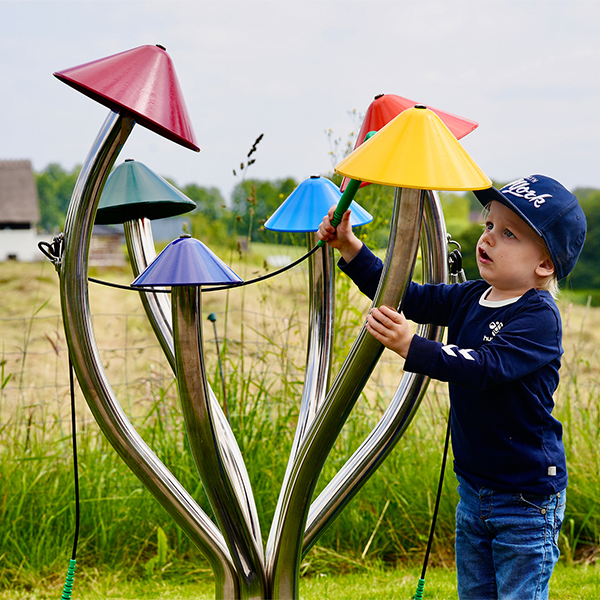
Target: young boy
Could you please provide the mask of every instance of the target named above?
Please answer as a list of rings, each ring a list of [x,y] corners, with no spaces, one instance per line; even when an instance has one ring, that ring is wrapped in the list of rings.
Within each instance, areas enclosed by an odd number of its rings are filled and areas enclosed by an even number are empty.
[[[565,509],[567,474],[561,424],[552,417],[553,394],[558,386],[562,335],[560,314],[553,297],[558,289],[558,282],[572,271],[583,247],[587,222],[575,196],[554,179],[535,174],[496,189],[474,192],[482,204],[488,207],[485,226],[476,250],[481,279],[453,285],[410,285],[400,313],[389,307],[372,308],[365,326],[374,337],[405,359],[405,370],[449,382],[452,441],[460,500],[456,511],[456,555],[459,597],[463,600],[496,598],[525,600],[548,598],[548,583],[559,554],[557,543]],[[342,253],[339,265],[369,298],[375,295],[383,265],[351,231],[348,211],[336,231],[330,224],[333,209],[320,225],[318,236]],[[412,335],[404,315],[413,321],[447,326],[448,342],[444,344]]]

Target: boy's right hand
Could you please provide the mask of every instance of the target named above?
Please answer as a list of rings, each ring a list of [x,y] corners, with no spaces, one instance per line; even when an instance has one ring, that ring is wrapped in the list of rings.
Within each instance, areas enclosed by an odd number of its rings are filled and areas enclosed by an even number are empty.
[[[317,232],[317,237],[326,242],[332,247],[339,250],[346,263],[349,263],[358,253],[361,249],[363,244],[356,236],[353,232],[350,223],[351,210],[347,210],[344,214],[337,228],[333,227],[331,223],[336,207],[334,204],[329,210],[327,215],[323,219]]]

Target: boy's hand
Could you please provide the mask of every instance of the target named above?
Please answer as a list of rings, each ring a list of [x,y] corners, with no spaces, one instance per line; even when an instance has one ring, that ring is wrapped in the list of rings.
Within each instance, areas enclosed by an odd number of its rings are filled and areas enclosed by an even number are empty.
[[[327,242],[330,246],[339,250],[346,263],[349,263],[358,253],[361,249],[363,244],[356,236],[353,232],[350,223],[350,217],[351,211],[347,210],[344,214],[340,223],[336,228],[331,225],[331,220],[334,214],[336,206],[334,204],[329,210],[327,214],[323,219],[317,232],[317,237],[321,240]]]
[[[397,353],[404,358],[406,358],[413,336],[411,332],[406,319],[403,314],[388,306],[382,306],[379,308],[372,308],[367,318],[366,325],[366,329],[379,341],[385,346]]]

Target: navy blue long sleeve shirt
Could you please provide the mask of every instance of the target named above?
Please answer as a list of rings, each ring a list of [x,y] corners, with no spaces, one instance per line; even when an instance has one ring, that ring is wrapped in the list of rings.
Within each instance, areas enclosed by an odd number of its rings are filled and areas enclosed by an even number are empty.
[[[451,402],[451,422],[455,472],[480,486],[499,490],[535,494],[555,493],[567,487],[567,474],[561,424],[551,414],[554,407],[553,395],[559,382],[562,330],[559,311],[551,295],[546,291],[531,289],[519,298],[501,302],[492,302],[485,299],[490,286],[482,279],[459,284],[421,285],[411,282],[402,309],[406,318],[418,323],[431,323],[448,328],[447,344],[413,336],[404,369],[448,382]],[[339,265],[368,297],[374,298],[383,265],[364,245],[359,254],[349,263],[341,260]]]

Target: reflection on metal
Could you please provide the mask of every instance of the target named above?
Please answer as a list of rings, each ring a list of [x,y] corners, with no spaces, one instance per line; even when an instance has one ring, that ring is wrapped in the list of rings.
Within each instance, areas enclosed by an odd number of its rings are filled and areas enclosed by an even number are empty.
[[[307,357],[303,389],[294,439],[281,489],[285,490],[289,485],[298,457],[299,451],[309,429],[325,400],[327,389],[329,389],[333,343],[334,303],[335,298],[333,252],[329,246],[324,246],[321,252],[309,256],[309,323]],[[307,233],[306,236],[308,248],[313,247],[318,239],[315,234]]]
[[[330,381],[331,361],[333,349],[333,335],[335,288],[333,252],[328,245],[323,251],[309,256],[309,323],[307,357],[303,391],[300,406],[296,435],[299,441],[303,439],[307,429],[312,422],[323,403]],[[316,235],[306,233],[307,247],[312,248],[317,241]],[[290,463],[296,454],[293,449]]]

